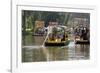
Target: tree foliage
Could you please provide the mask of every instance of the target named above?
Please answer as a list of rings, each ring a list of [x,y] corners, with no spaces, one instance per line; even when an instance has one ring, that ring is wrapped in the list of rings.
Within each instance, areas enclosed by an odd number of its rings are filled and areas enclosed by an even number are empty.
[[[35,27],[35,21],[40,20],[40,21],[44,21],[45,23],[45,27],[47,27],[49,22],[51,21],[56,22],[57,22],[61,25],[63,25],[67,26],[68,22],[73,20],[73,18],[78,17],[83,18],[87,18],[88,20],[88,24],[89,22],[89,18],[90,20],[89,15],[88,13],[78,13],[64,12],[52,12],[48,11],[50,12],[46,11],[36,11],[22,10],[22,30],[25,34],[26,33],[28,29],[30,33],[32,31],[33,31]]]

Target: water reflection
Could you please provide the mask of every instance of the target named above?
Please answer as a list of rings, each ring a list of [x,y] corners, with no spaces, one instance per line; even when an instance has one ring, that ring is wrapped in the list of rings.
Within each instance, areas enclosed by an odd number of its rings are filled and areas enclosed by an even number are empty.
[[[27,36],[23,36],[22,40],[23,38],[22,43],[23,46],[28,45],[28,46],[31,45],[29,46],[34,45],[42,45],[45,38],[45,36],[38,36],[26,35]]]
[[[70,60],[80,60],[85,59],[83,60],[88,59],[89,59],[89,50],[90,46],[88,45],[77,45],[73,42],[75,41],[70,41],[69,45],[61,47],[47,47],[35,46],[38,45],[42,45],[43,41],[45,37],[46,36],[40,37],[39,36],[37,37],[33,36],[29,35],[30,36],[26,36],[23,41],[24,42],[22,46],[23,47],[22,50],[22,62],[34,62],[49,61],[62,61],[63,59],[63,61],[67,60],[65,61]]]

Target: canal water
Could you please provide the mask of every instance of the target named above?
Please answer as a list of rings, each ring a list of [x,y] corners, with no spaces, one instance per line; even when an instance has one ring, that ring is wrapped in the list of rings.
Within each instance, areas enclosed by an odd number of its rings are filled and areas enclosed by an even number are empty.
[[[47,46],[42,47],[42,45],[45,39],[45,36],[37,36],[27,35],[23,37],[22,40],[22,62],[39,62],[54,61],[62,61],[77,60],[87,60],[89,59],[90,51],[89,52],[90,48],[90,45],[83,45],[75,44],[73,40],[70,40],[70,43],[68,45],[64,46],[53,46],[45,47]]]

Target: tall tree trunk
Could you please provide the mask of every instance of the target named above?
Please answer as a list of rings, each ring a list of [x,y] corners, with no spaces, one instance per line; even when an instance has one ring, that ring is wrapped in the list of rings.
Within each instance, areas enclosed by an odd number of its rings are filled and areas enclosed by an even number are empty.
[[[68,24],[69,16],[70,18],[70,13],[66,13],[65,16],[63,24],[65,25]]]

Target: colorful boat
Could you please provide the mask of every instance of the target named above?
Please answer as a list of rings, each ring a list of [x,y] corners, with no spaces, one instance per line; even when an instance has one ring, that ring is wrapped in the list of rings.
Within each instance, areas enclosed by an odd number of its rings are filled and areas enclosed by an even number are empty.
[[[64,27],[60,26],[53,26],[51,31],[48,35],[48,37],[45,43],[45,46],[63,46],[68,45],[69,41],[68,40],[68,34],[66,32]]]

